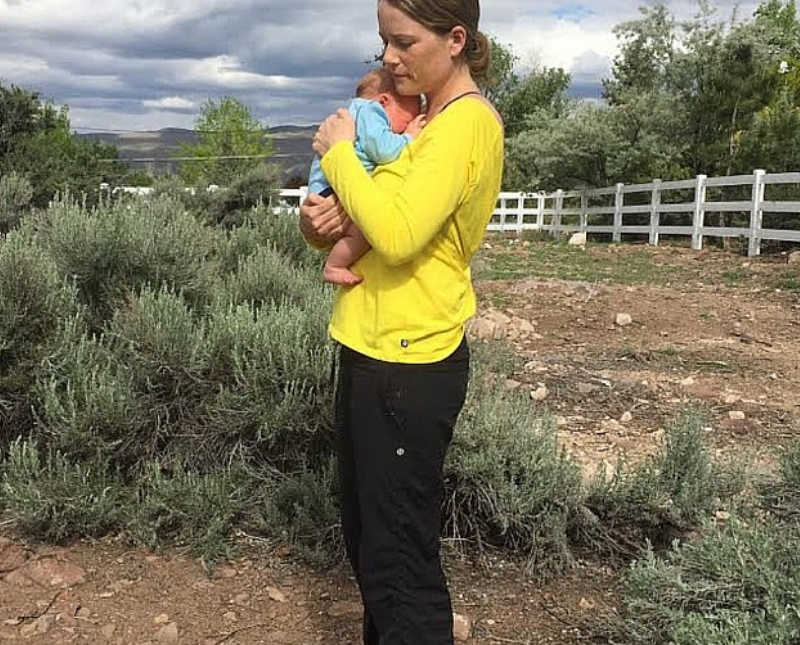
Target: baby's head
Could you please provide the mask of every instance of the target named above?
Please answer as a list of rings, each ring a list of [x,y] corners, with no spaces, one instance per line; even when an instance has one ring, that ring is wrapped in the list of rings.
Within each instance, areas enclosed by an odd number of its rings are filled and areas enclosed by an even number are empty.
[[[389,71],[384,68],[377,68],[370,71],[360,79],[356,92],[358,98],[377,101],[383,106],[387,113],[393,132],[398,133],[404,132],[411,120],[418,116],[421,110],[421,104],[419,95],[405,96],[399,95],[396,91],[392,77]]]

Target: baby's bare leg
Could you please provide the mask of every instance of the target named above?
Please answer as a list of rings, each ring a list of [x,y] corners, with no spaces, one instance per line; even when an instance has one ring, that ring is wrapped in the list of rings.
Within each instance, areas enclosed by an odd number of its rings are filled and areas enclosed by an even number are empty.
[[[371,248],[369,243],[355,224],[351,221],[348,225],[342,238],[335,243],[328,256],[323,273],[324,280],[331,283],[347,286],[352,286],[361,282],[362,278],[348,269]]]

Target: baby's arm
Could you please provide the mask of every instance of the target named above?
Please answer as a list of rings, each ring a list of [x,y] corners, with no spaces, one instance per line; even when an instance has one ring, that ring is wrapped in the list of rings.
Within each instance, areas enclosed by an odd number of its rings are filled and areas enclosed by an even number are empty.
[[[395,134],[392,130],[389,120],[384,110],[378,105],[373,102],[364,106],[359,110],[356,121],[356,128],[357,136],[366,156],[377,165],[382,165],[394,161],[399,156],[403,149],[413,138],[407,134]]]

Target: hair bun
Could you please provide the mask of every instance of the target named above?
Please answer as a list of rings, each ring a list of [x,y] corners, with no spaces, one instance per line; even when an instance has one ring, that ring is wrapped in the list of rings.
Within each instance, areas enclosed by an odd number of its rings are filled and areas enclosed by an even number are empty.
[[[485,84],[488,80],[488,76],[491,54],[491,44],[489,40],[482,32],[479,31],[470,36],[464,53],[473,79],[480,84]]]

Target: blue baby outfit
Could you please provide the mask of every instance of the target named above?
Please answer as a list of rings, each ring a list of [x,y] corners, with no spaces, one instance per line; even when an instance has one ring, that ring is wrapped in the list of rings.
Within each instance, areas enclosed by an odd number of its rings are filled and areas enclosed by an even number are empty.
[[[357,156],[367,171],[371,173],[377,165],[385,164],[395,160],[412,138],[409,134],[395,134],[392,130],[388,115],[378,101],[356,98],[351,101],[348,108],[356,123],[356,136],[354,147]],[[321,193],[330,187],[321,169],[319,156],[315,156],[311,166],[308,187],[310,193]]]

